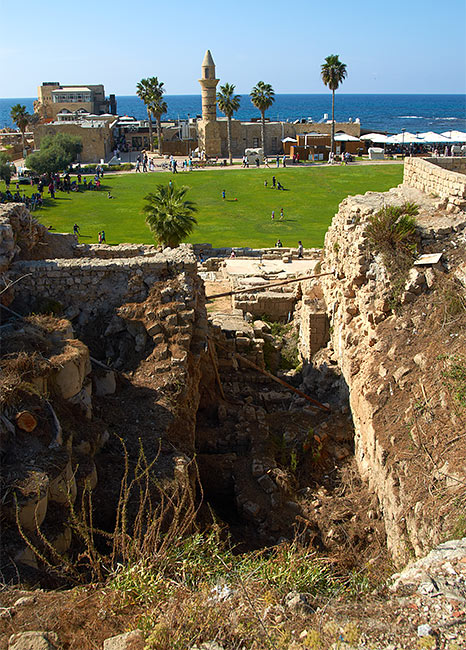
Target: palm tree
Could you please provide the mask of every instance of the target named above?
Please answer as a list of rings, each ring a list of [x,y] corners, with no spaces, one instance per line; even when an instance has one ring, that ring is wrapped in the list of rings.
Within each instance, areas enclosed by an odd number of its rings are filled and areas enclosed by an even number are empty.
[[[142,209],[146,216],[146,222],[153,234],[155,239],[163,246],[176,247],[185,237],[191,233],[197,221],[192,214],[197,211],[197,207],[192,201],[184,199],[189,188],[185,186],[177,188],[172,185],[167,186],[159,184],[154,192],[143,198],[146,202]]]
[[[163,99],[163,94],[165,91],[163,88],[163,81],[160,84],[160,94],[156,95],[151,103],[151,107],[152,113],[155,117],[157,126],[157,130],[158,148],[159,155],[162,155],[162,140],[161,117],[162,115],[167,112],[167,103]]]
[[[145,104],[148,116],[150,145],[150,150],[153,151],[153,141],[152,116],[155,116],[157,124],[157,130],[159,154],[161,154],[161,115],[167,111],[167,105],[162,98],[165,91],[163,82],[159,82],[157,77],[150,77],[152,78],[142,79],[137,85],[137,94]]]
[[[275,93],[272,86],[261,81],[260,80],[250,93],[250,97],[253,104],[261,113],[261,134],[262,146],[264,155],[266,154],[265,147],[265,111],[273,105]]]
[[[12,106],[10,112],[11,119],[13,120],[21,132],[22,137],[23,154],[25,150],[25,133],[29,120],[29,116],[24,105],[17,104]]]
[[[321,76],[324,83],[332,92],[332,117],[331,140],[331,152],[334,153],[335,122],[334,115],[335,91],[347,76],[346,64],[341,62],[338,55],[329,55],[321,66]]]
[[[240,95],[234,95],[235,85],[227,83],[220,87],[220,92],[217,93],[217,103],[220,111],[224,113],[227,117],[227,142],[230,166],[232,164],[231,141],[231,120],[233,113],[239,109],[240,105]]]

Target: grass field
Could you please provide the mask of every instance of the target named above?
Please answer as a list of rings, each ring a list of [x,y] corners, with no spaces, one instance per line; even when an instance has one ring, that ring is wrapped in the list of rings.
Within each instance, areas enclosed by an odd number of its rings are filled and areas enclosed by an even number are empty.
[[[209,170],[173,175],[167,173],[127,174],[104,177],[101,190],[66,194],[59,192],[54,202],[44,190],[45,206],[33,214],[45,225],[59,232],[71,232],[74,222],[80,225],[82,242],[97,242],[97,231],[104,229],[108,243],[154,243],[141,211],[145,195],[159,183],[168,183],[170,179],[177,185],[189,185],[188,197],[198,205],[198,224],[188,241],[199,243],[208,242],[215,246],[272,246],[279,237],[285,246],[296,246],[299,238],[306,247],[322,246],[325,233],[340,203],[347,195],[364,193],[368,191],[385,191],[401,182],[403,169],[401,165],[343,166],[312,168]],[[271,179],[274,174],[287,191],[271,190]],[[284,208],[284,220],[279,220],[280,208]],[[115,197],[110,201],[107,197],[107,190]],[[271,220],[271,211],[275,209],[275,221]],[[226,200],[222,200],[222,190],[226,190]],[[264,188],[264,180],[268,180],[268,187]]]

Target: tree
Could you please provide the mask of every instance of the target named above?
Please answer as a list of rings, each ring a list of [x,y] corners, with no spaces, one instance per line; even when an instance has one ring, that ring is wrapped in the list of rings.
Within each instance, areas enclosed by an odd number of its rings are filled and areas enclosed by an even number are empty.
[[[25,133],[27,126],[29,122],[29,116],[26,110],[26,106],[19,104],[17,104],[11,107],[10,114],[11,118],[19,129],[22,135],[22,139],[23,153],[25,149]]]
[[[8,156],[4,153],[0,153],[0,179],[4,181],[7,186],[10,184],[12,174],[12,170]]]
[[[321,67],[321,75],[324,85],[328,86],[332,93],[332,115],[331,138],[331,152],[334,153],[335,123],[334,112],[335,96],[335,92],[346,77],[347,75],[346,65],[340,61],[338,55],[328,55]]]
[[[233,115],[240,107],[240,96],[234,94],[235,89],[235,85],[227,83],[220,87],[220,92],[217,93],[217,102],[219,110],[225,114],[227,118],[227,141],[229,160],[230,166],[232,163],[231,140],[231,119]]]
[[[154,192],[147,195],[144,199],[146,203],[143,207],[143,211],[146,215],[146,222],[153,234],[155,239],[163,246],[169,246],[173,248],[179,245],[184,238],[191,233],[197,221],[192,214],[197,211],[197,207],[192,201],[184,199],[189,188],[185,186],[178,188],[159,184]]]
[[[253,104],[261,113],[261,139],[264,156],[266,152],[265,147],[265,111],[273,105],[275,93],[272,86],[261,81],[260,80],[250,93],[250,97]]]
[[[50,175],[67,169],[76,158],[77,154],[82,150],[81,138],[60,133],[59,134],[46,136],[42,139],[40,151],[34,153],[28,156],[26,160],[26,166],[30,169],[39,174],[46,174]]]
[[[151,77],[146,79],[142,79],[137,85],[137,94],[140,98],[145,103],[148,116],[149,128],[150,150],[153,151],[152,115],[155,117],[157,125],[157,134],[159,154],[162,155],[162,143],[161,120],[161,116],[167,112],[167,104],[163,99],[163,95],[165,91],[163,82],[159,82],[157,77]]]

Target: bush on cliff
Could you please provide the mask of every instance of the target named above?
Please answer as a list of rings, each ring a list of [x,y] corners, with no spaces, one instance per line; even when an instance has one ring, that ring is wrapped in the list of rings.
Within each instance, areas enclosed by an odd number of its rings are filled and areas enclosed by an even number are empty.
[[[371,217],[365,233],[374,252],[381,254],[387,270],[391,276],[396,275],[398,269],[407,262],[411,263],[416,253],[416,243],[415,239],[416,229],[416,222],[414,217],[418,214],[418,206],[410,202],[406,202],[400,206],[389,205],[384,207]]]

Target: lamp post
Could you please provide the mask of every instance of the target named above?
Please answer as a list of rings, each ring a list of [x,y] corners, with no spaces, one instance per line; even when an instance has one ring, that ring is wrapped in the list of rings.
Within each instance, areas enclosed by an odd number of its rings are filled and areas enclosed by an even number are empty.
[[[402,159],[404,156],[404,142],[405,128],[402,128]]]
[[[190,131],[190,115],[188,112],[187,117],[188,115],[187,122],[187,154],[189,158],[189,149]]]

